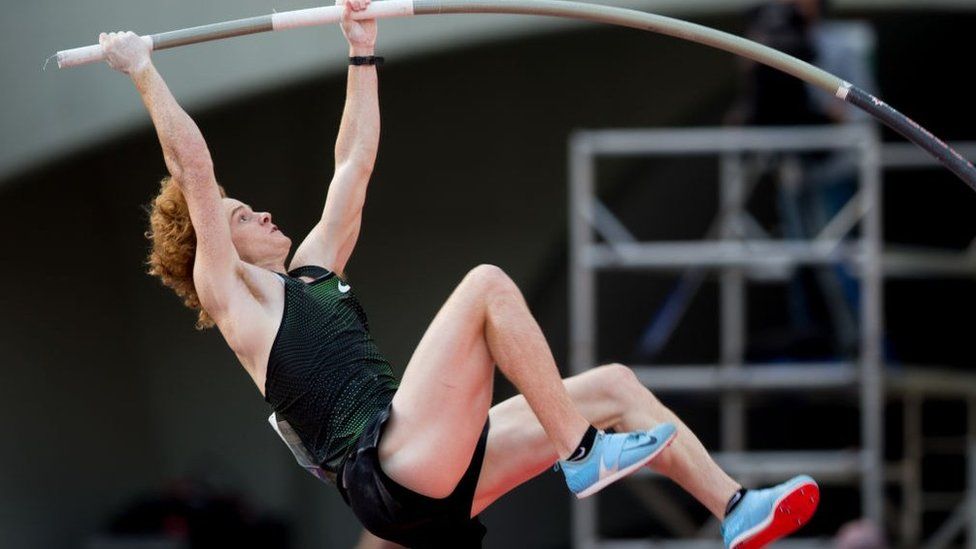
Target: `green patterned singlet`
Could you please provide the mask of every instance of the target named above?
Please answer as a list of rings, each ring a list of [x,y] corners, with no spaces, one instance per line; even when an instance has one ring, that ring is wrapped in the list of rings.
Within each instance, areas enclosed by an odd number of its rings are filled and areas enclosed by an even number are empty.
[[[285,304],[281,323],[270,353],[266,377],[266,401],[270,404],[279,420],[285,420],[298,436],[312,460],[333,479],[349,450],[371,419],[389,404],[398,386],[389,363],[381,354],[369,333],[366,315],[350,286],[333,273],[321,267],[307,266],[295,269],[282,277],[285,287]],[[306,283],[299,276],[314,277],[314,281]]]

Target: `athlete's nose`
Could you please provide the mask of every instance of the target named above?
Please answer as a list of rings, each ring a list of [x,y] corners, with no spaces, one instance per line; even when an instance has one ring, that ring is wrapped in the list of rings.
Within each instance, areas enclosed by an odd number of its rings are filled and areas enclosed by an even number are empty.
[[[262,225],[265,225],[270,223],[272,219],[271,213],[265,212],[261,214],[260,215],[260,220]]]

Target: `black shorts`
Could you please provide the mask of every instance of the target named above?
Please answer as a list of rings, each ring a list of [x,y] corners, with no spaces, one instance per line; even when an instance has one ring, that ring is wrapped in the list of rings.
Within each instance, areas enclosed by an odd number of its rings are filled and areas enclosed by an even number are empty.
[[[442,499],[431,498],[412,491],[398,484],[385,474],[380,466],[377,449],[384,427],[390,416],[391,405],[378,414],[367,426],[347,458],[339,477],[340,492],[364,527],[376,536],[412,548],[480,548],[486,529],[476,517],[469,516],[484,457],[489,426],[486,422],[469,466],[452,494]]]

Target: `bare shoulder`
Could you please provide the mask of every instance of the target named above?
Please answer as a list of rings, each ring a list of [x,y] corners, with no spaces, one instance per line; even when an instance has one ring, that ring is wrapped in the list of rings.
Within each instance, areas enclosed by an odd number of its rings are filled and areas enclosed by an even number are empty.
[[[234,288],[228,289],[229,300],[228,305],[219,315],[214,317],[219,331],[244,368],[264,395],[268,359],[279,327],[284,309],[284,281],[278,274],[242,262],[240,276],[235,278]]]
[[[242,262],[237,275],[229,288],[225,288],[226,303],[214,318],[221,333],[238,356],[243,358],[262,353],[265,346],[269,347],[279,322],[284,303],[283,281],[280,276],[270,271]]]
[[[290,270],[303,266],[319,266],[342,275],[356,240],[354,236],[359,234],[359,221],[343,226],[328,223],[321,219],[312,229],[298,247],[292,260]]]

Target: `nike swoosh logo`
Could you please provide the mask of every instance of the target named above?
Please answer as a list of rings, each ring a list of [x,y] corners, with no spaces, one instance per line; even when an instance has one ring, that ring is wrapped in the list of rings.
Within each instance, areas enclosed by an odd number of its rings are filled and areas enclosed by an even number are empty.
[[[350,291],[351,288],[352,287],[340,281],[338,284],[338,290],[342,293],[346,293]]]
[[[614,473],[618,470],[618,466],[616,465],[611,469],[607,468],[604,461],[604,456],[601,455],[599,466],[599,477],[600,479],[604,478],[609,475]]]
[[[628,450],[632,450],[637,448],[641,448],[654,445],[658,442],[655,437],[651,437],[648,441],[637,445],[628,447]]]
[[[584,447],[580,447],[578,452],[574,455],[569,458],[570,461],[578,459],[586,453],[586,448]]]

